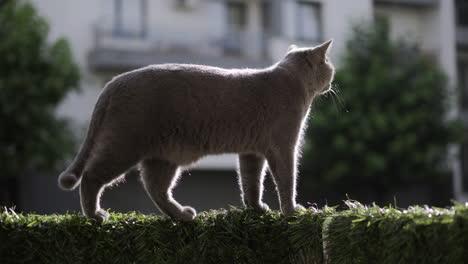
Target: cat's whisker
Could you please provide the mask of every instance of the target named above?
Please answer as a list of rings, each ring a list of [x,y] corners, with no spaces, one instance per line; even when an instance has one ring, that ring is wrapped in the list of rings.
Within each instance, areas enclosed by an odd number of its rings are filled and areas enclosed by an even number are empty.
[[[339,87],[338,84],[334,83],[332,86],[332,89],[329,90],[334,94],[335,97],[336,95],[337,99],[341,105],[343,109],[347,112],[349,112],[349,111],[346,107],[345,103],[342,97],[338,94],[339,90],[338,91]],[[334,88],[336,89],[333,89]]]
[[[322,94],[324,98],[325,97],[331,97],[331,99],[333,102],[333,103],[335,106],[336,111],[339,112],[339,111],[335,98],[334,99],[335,95],[337,98],[338,96],[336,92],[333,88],[333,85],[335,84],[330,84],[330,88],[325,92]],[[321,100],[320,96],[318,99]]]
[[[335,109],[338,113],[340,109],[339,108],[337,103],[336,102],[335,97],[337,96],[335,91],[331,89],[330,88],[330,92],[333,103],[335,107]]]

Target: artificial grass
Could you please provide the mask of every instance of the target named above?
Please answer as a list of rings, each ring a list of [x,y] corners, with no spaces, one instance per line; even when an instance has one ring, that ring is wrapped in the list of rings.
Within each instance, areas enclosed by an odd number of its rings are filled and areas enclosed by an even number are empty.
[[[296,252],[306,249],[311,258],[321,262],[321,213],[314,214],[308,212],[296,217],[284,218],[276,211],[260,214],[253,211],[233,208],[228,212],[222,210],[201,213],[193,222],[174,221],[168,218],[136,213],[125,214],[111,213],[110,221],[99,224],[78,214],[56,215],[45,216],[41,215],[26,215],[16,214],[12,211],[0,213],[0,263],[290,263]]]
[[[330,263],[468,263],[468,205],[458,205],[448,208],[432,208],[425,206],[415,206],[400,210],[392,207],[381,208],[377,206],[368,207],[353,201],[344,201],[349,209],[335,214],[324,226],[324,234],[327,238],[325,249]]]
[[[312,208],[302,211],[292,217],[283,217],[276,211],[260,214],[249,209],[233,208],[229,211],[221,210],[201,213],[193,222],[180,222],[164,217],[134,213],[124,214],[112,213],[110,221],[99,224],[78,214],[54,215],[47,216],[18,214],[8,209],[0,214],[0,263],[466,263],[468,259],[468,206],[458,205],[448,208],[411,207],[405,210],[389,207],[365,206],[353,201],[345,201],[349,209],[340,211],[334,207]]]

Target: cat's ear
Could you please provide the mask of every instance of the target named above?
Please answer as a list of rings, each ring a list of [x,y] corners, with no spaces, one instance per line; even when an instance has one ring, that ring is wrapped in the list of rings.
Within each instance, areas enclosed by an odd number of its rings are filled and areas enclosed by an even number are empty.
[[[318,52],[320,52],[321,55],[324,56],[327,54],[331,47],[333,42],[333,39],[331,39],[327,41],[316,47],[315,48],[314,50]]]
[[[293,50],[299,48],[295,45],[293,44],[289,46],[287,52],[288,53]]]

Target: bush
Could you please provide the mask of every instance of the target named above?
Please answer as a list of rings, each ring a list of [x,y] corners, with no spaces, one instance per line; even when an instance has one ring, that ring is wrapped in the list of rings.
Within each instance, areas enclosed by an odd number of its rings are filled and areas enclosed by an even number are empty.
[[[390,190],[407,185],[424,182],[437,183],[450,181],[450,172],[446,163],[446,150],[456,131],[454,124],[445,119],[447,108],[447,82],[444,74],[439,68],[436,59],[421,52],[417,46],[401,41],[390,40],[390,28],[388,22],[383,19],[372,25],[362,25],[355,27],[353,34],[347,45],[347,52],[336,74],[334,84],[338,97],[331,92],[314,106],[306,139],[302,168],[305,174],[311,174],[309,185],[315,183],[319,186],[338,192],[342,195],[351,189],[372,190],[381,195]],[[381,202],[381,197],[373,197]]]
[[[69,91],[77,87],[79,79],[78,67],[73,61],[67,40],[61,39],[49,44],[47,42],[48,26],[45,20],[39,16],[30,4],[21,4],[16,1],[8,1],[0,6],[0,109],[0,118],[2,126],[0,130],[0,159],[2,163],[0,170],[0,182],[6,178],[13,178],[24,173],[28,169],[53,170],[58,162],[64,159],[64,155],[71,152],[74,148],[74,143],[71,132],[66,121],[56,117],[55,112],[56,107]]]
[[[147,216],[138,213],[122,214],[111,213],[111,221],[100,224],[75,214],[43,216],[16,214],[11,210],[0,213],[0,263],[214,263],[324,263],[324,257],[330,263],[464,263],[468,256],[468,206],[459,205],[446,209],[422,207],[412,207],[402,211],[394,208],[367,207],[352,201],[345,201],[349,209],[341,211],[328,207],[321,209],[309,208],[292,217],[283,217],[275,210],[262,215],[253,211],[234,208],[230,211],[214,211],[202,213],[192,222],[173,221],[167,217]]]

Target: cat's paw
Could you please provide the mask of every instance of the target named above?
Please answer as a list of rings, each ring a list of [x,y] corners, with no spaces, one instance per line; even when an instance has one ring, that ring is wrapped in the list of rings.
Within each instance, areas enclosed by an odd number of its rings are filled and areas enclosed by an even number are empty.
[[[97,222],[101,223],[108,220],[110,215],[109,214],[108,212],[103,209],[99,209],[95,214],[96,215],[88,216],[91,218],[96,220]]]
[[[183,209],[179,217],[178,218],[183,221],[192,221],[196,216],[196,210],[194,208],[187,206],[183,206]]]
[[[286,216],[291,216],[293,215],[298,211],[306,209],[301,205],[300,204],[296,204],[293,209],[291,206],[290,208],[286,208],[282,209],[283,214]]]
[[[262,212],[266,212],[270,210],[269,206],[265,203],[261,203],[258,205],[252,207],[257,211]]]
[[[294,211],[295,209],[295,211],[304,210],[305,208],[305,207],[299,204],[296,204]]]

